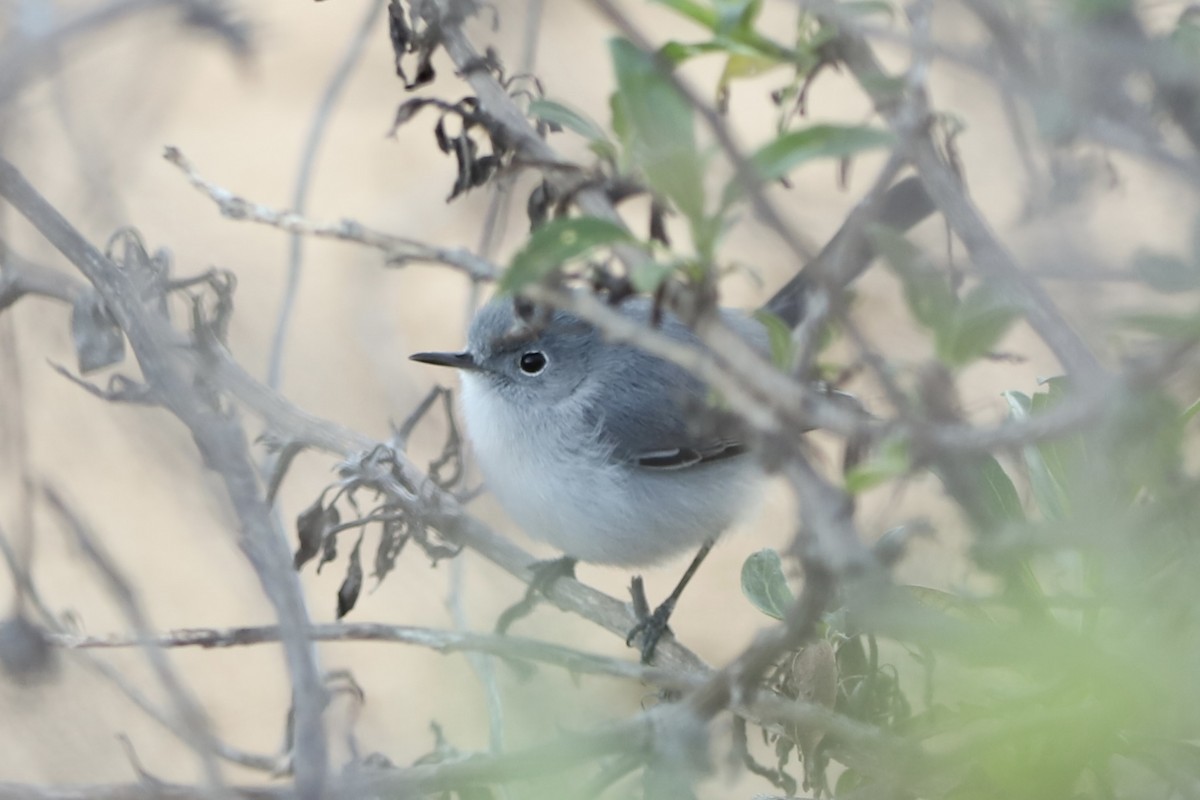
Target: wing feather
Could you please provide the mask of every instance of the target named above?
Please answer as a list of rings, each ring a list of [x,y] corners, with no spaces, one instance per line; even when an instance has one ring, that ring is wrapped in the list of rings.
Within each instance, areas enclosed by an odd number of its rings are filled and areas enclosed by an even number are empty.
[[[610,376],[611,384],[596,388],[604,394],[603,402],[596,403],[598,436],[610,446],[614,457],[649,470],[678,470],[739,456],[748,450],[735,418],[711,408],[709,388],[681,367],[648,354],[631,345],[613,345],[605,350],[606,363],[595,368],[596,374]],[[754,345],[765,352],[768,348],[765,330],[757,321],[735,312],[724,312],[728,322]],[[665,315],[660,328],[663,333],[679,341],[699,344],[697,336],[674,316]],[[638,320],[649,321],[651,307],[649,301],[634,299],[621,306],[621,312]]]

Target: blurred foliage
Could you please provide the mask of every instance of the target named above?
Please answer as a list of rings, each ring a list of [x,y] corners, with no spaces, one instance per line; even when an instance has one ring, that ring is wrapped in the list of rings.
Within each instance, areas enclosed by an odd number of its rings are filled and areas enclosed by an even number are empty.
[[[759,732],[773,764],[748,749],[745,723],[740,721],[744,764],[788,794],[974,800],[1200,796],[1200,536],[1200,493],[1194,464],[1198,400],[1174,396],[1163,384],[1170,370],[1142,369],[1099,389],[1059,376],[1004,392],[1013,425],[1030,425],[1073,404],[1094,404],[1101,410],[1065,434],[1032,436],[999,452],[941,449],[920,437],[922,425],[966,424],[956,402],[956,382],[970,367],[1005,356],[995,351],[1026,310],[1009,289],[972,272],[952,271],[900,233],[874,225],[866,237],[901,286],[904,309],[930,346],[924,363],[883,350],[885,380],[900,423],[842,475],[847,495],[896,490],[915,475],[932,474],[942,483],[957,531],[971,542],[971,592],[916,586],[848,587],[812,641],[776,662],[767,682],[776,692],[823,706],[890,736],[906,759],[865,759],[862,747],[831,732],[789,726]],[[637,248],[646,261],[623,277],[626,291],[653,293],[669,281],[708,288],[736,259],[722,253],[723,235],[737,223],[752,185],[787,182],[789,174],[815,161],[846,165],[861,153],[897,148],[896,136],[879,126],[809,122],[807,92],[825,68],[839,66],[839,25],[902,20],[896,6],[875,0],[836,3],[838,25],[801,6],[792,27],[764,26],[762,0],[656,0],[700,31],[693,40],[674,38],[650,54],[622,37],[610,42],[615,81],[609,130],[563,101],[538,97],[527,108],[540,125],[582,137],[598,161],[595,171],[616,203],[633,192],[653,197],[649,234],[644,241],[610,221],[570,214],[570,202],[539,203],[530,237],[511,262],[501,287],[513,291],[532,281],[607,276],[611,247]],[[1199,147],[1196,10],[1190,7],[1164,37],[1141,36],[1132,0],[1060,0],[1046,4],[986,4],[985,25],[1009,58],[1019,55],[1032,125],[1064,175],[1074,166],[1065,155],[1089,114],[1104,120],[1149,95],[1157,123],[1174,124]],[[1114,349],[1180,362],[1200,338],[1200,230],[1189,254],[1142,247],[1120,274],[1152,299],[1168,295],[1171,303],[1133,308],[1107,322]],[[707,179],[718,149],[707,141],[677,70],[697,58],[722,62],[712,97],[721,112],[740,80],[778,74],[784,79],[771,97],[777,112],[773,137],[747,146],[748,158],[721,187]],[[796,602],[780,554],[764,549],[744,563],[740,583],[748,601],[773,620],[785,620]],[[952,140],[966,128],[949,108],[927,120],[951,170],[961,168]],[[858,78],[878,109],[908,90],[905,76],[880,73]],[[796,341],[780,319],[762,314],[776,365],[792,368]],[[1104,62],[1105,46],[1077,47],[1100,35],[1120,37],[1146,64]],[[878,542],[879,561],[891,563],[911,536],[906,526]],[[682,218],[689,241],[671,245],[662,220],[669,211]],[[314,529],[339,525],[320,502],[309,515]],[[1084,181],[1064,182],[1055,201],[1079,197]],[[1102,81],[1100,96],[1080,86],[1093,71]],[[1145,79],[1135,92],[1123,84],[1135,72]],[[306,556],[316,557],[320,538],[314,534]],[[1022,36],[1039,41],[1026,55]]]
[[[1153,379],[1115,384],[1099,418],[1069,434],[1029,441],[998,455],[943,458],[901,434],[886,440],[844,477],[852,494],[896,484],[923,470],[940,476],[968,534],[981,588],[961,594],[924,587],[893,587],[883,600],[847,604],[826,618],[820,640],[835,655],[837,712],[892,733],[921,756],[890,771],[856,762],[855,750],[832,734],[806,743],[804,733],[762,734],[777,763],[752,767],[790,793],[802,783],[786,769],[795,757],[803,761],[807,791],[821,795],[972,799],[1027,798],[1195,797],[1200,794],[1200,641],[1200,484],[1186,457],[1197,448],[1194,398],[1180,400]],[[793,126],[806,86],[829,60],[834,32],[803,13],[790,41],[759,30],[760,2],[659,0],[705,32],[696,42],[668,41],[659,54],[671,67],[702,56],[725,60],[716,95],[720,107],[737,79],[790,69],[795,77],[775,98],[780,107],[780,138],[760,145],[751,163],[765,180],[777,180],[812,158],[846,159],[865,149],[890,146],[890,134],[869,127]],[[738,183],[730,183],[715,206],[696,193],[707,156],[697,152],[691,114],[648,58],[621,41],[612,49],[620,77],[613,105],[622,165],[642,170],[650,189],[670,199],[688,219],[700,262],[715,260],[718,233],[732,223],[723,216],[743,198]],[[990,357],[1022,312],[999,286],[949,273],[899,233],[873,229],[871,240],[901,284],[909,315],[930,340],[932,355],[950,377]],[[1200,338],[1200,238],[1184,256],[1145,248],[1132,257],[1128,273],[1149,290],[1181,297],[1183,304],[1134,310],[1113,321],[1112,335],[1131,348],[1183,353]],[[750,603],[775,620],[783,618],[793,599],[779,554],[763,550],[743,566],[742,588]],[[1027,423],[1068,404],[1088,402],[1068,378],[1058,377],[1005,392],[1013,423]],[[1059,19],[1078,26],[1125,21],[1135,6],[1127,0],[1072,0],[1058,5]],[[1194,13],[1185,13],[1162,44],[1181,57],[1194,58]],[[776,363],[788,364],[788,340],[768,321]],[[887,3],[840,4],[850,14],[891,14]],[[773,686],[789,693],[789,668],[800,652],[777,665]],[[667,149],[676,169],[657,172],[644,157]],[[915,389],[911,407],[930,411]],[[1014,4],[1014,19],[1030,11]]]

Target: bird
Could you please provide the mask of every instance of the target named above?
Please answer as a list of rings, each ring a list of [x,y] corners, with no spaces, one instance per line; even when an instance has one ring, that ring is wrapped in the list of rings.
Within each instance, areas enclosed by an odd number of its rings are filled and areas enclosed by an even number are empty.
[[[676,588],[654,612],[643,616],[626,639],[631,644],[640,634],[642,660],[649,663],[682,591],[715,542],[754,502],[766,476],[735,417],[713,409],[711,389],[682,366],[643,351],[634,343],[613,341],[590,323],[567,311],[534,307],[518,298],[500,295],[481,307],[471,322],[464,351],[413,353],[413,361],[456,369],[461,377],[461,409],[467,435],[486,485],[509,516],[531,537],[549,543],[565,555],[556,563],[573,567],[574,561],[627,568],[649,567],[686,551],[699,550]],[[872,210],[879,221],[905,230],[930,213],[933,205],[916,178],[894,185]],[[699,337],[678,317],[657,307],[650,297],[631,296],[613,304],[618,313],[683,345],[702,347]],[[802,270],[764,306],[792,326],[802,317],[811,270]],[[769,336],[764,323],[742,311],[722,307],[717,311],[730,328],[766,357],[770,354]],[[870,247],[856,240],[840,254],[860,273],[871,259]],[[647,607],[635,578],[635,606]],[[848,240],[846,228],[823,250]]]

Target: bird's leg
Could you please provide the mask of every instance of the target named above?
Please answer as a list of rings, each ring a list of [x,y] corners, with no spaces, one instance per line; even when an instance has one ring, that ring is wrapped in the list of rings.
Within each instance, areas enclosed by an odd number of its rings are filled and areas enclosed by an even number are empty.
[[[635,639],[641,635],[641,659],[643,663],[650,663],[658,642],[670,629],[668,623],[676,604],[682,593],[712,548],[714,542],[708,541],[700,549],[671,593],[652,613],[648,613],[648,607],[641,577],[635,577],[631,586],[634,608],[639,620],[627,636],[626,644],[631,647]]]
[[[521,600],[504,610],[499,617],[496,624],[496,632],[503,634],[517,621],[531,613],[537,602],[537,594],[543,594],[559,579],[565,577],[574,578],[577,560],[568,556],[534,562],[528,568],[532,576],[525,593]]]

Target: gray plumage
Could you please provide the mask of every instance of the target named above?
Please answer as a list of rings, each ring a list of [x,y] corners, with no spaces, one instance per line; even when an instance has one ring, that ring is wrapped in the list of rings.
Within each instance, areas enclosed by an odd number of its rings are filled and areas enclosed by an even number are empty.
[[[467,432],[486,482],[505,510],[528,533],[583,561],[628,566],[649,565],[715,538],[750,504],[761,474],[730,421],[707,410],[709,389],[683,369],[630,345],[607,341],[593,326],[561,310],[527,322],[515,315],[511,298],[494,300],[477,313],[470,330],[465,354],[421,354],[417,359],[459,367],[463,374],[462,402]],[[767,335],[760,323],[735,311],[722,311],[728,324],[765,352]],[[666,314],[659,329],[674,340],[698,344],[697,336],[676,318]],[[652,304],[636,297],[620,305],[619,312],[648,325]]]

